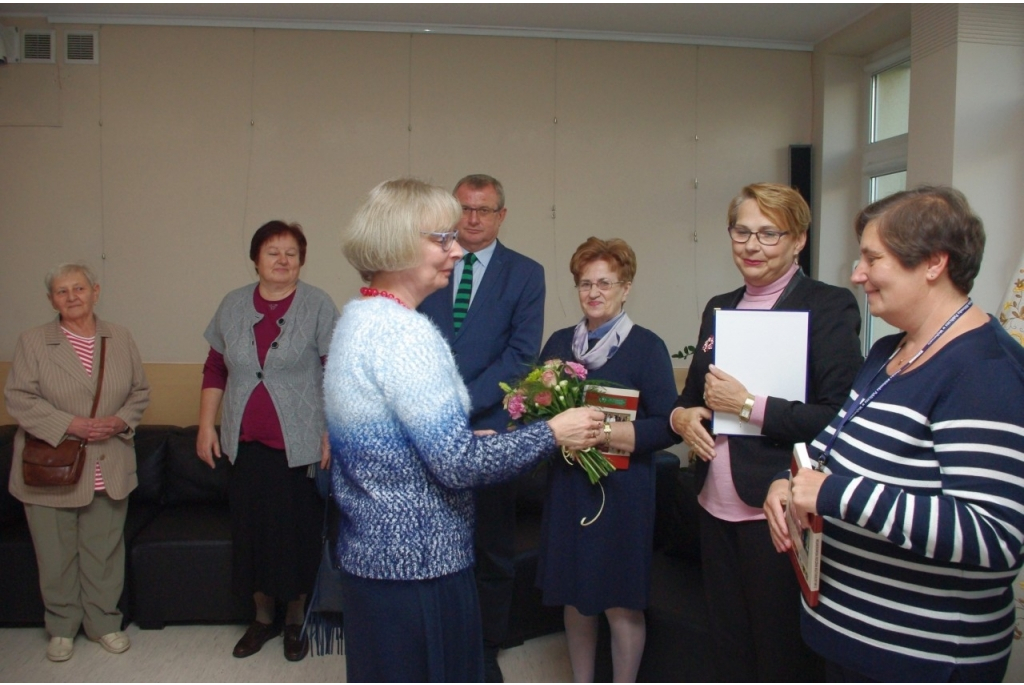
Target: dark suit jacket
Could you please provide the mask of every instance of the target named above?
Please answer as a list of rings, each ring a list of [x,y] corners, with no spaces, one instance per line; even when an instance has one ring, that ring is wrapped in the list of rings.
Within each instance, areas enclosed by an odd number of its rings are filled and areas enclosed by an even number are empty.
[[[779,310],[810,311],[807,404],[768,397],[761,437],[729,437],[733,481],[740,498],[750,506],[761,508],[771,482],[779,472],[789,467],[793,443],[812,441],[839,411],[863,362],[859,341],[860,313],[856,300],[850,291],[811,279],[799,273],[773,309]],[[716,309],[734,309],[742,298],[745,288],[711,298],[704,311],[697,345],[684,388],[676,403],[677,407],[703,406],[704,384],[709,365],[714,361],[713,335]],[[696,482],[698,491],[702,488],[708,471],[708,463],[697,459]]]
[[[498,382],[515,382],[525,375],[539,353],[543,331],[545,287],[543,266],[533,260],[503,246],[499,241],[459,332],[455,334],[452,314],[454,279],[450,279],[448,286],[430,295],[419,307],[437,326],[450,345],[461,375],[469,391],[472,405],[470,420],[473,428],[503,431],[511,419],[502,407],[503,394]]]

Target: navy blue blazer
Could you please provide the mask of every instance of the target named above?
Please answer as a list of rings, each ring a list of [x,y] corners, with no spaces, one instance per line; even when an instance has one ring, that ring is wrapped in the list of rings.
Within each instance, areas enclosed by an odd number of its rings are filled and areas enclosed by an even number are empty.
[[[472,404],[470,422],[474,429],[505,430],[510,420],[507,412],[502,407],[503,393],[498,384],[502,382],[512,383],[518,381],[536,360],[542,342],[545,292],[544,269],[538,262],[505,247],[499,241],[461,327],[456,335],[453,323],[453,278],[446,287],[428,296],[417,309],[432,320],[450,345],[461,375],[468,389]]]

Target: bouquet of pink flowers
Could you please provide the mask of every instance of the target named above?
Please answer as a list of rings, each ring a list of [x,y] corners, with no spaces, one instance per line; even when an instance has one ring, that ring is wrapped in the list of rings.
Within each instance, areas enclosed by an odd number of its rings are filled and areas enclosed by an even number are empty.
[[[553,417],[567,409],[584,406],[584,401],[587,370],[583,365],[575,362],[552,359],[534,368],[514,387],[500,382],[500,387],[505,392],[504,405],[513,420],[527,423]],[[595,448],[573,451],[563,449],[563,456],[567,462],[579,464],[584,470],[592,484],[597,484],[601,478],[611,473],[616,468]]]

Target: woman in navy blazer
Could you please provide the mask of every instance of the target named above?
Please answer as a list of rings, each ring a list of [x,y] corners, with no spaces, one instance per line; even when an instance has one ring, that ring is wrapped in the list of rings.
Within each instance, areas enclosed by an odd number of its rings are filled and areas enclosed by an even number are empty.
[[[787,557],[775,553],[761,506],[774,476],[789,466],[793,444],[813,439],[838,411],[863,360],[859,342],[860,312],[852,292],[805,277],[795,261],[806,242],[811,210],[794,188],[764,183],[746,186],[730,205],[728,215],[734,261],[744,278],[743,288],[711,298],[704,311],[697,346],[684,388],[671,415],[672,429],[686,441],[696,459],[696,482],[699,494],[703,573],[717,672],[721,681],[797,681],[821,679],[824,667],[800,639],[798,585]],[[741,382],[714,366],[714,323],[717,309],[766,309],[806,311],[810,314],[807,402],[753,396]],[[734,414],[760,428],[760,437],[713,436],[709,422],[714,411]]]

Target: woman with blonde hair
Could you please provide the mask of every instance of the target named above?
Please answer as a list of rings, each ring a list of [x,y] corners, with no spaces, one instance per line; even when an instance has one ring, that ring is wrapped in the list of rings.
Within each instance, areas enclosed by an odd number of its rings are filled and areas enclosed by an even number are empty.
[[[746,187],[730,203],[727,222],[734,261],[743,278],[743,288],[711,298],[705,308],[696,349],[684,387],[671,417],[673,430],[682,437],[695,456],[704,585],[712,637],[711,647],[719,679],[728,682],[819,680],[823,673],[821,663],[799,638],[798,583],[788,560],[774,552],[761,504],[775,475],[788,467],[794,443],[809,441],[825,427],[841,406],[862,360],[859,337],[860,313],[852,292],[804,276],[796,261],[807,239],[811,211],[795,188],[762,182]],[[714,365],[715,313],[719,309],[770,309],[809,312],[806,402],[755,395],[738,379]],[[758,436],[713,435],[710,426],[711,412],[725,412],[759,428]]]
[[[469,397],[446,341],[428,318],[415,309],[429,294],[445,286],[462,253],[454,227],[462,214],[461,206],[448,192],[412,179],[398,179],[377,185],[342,237],[345,256],[367,284],[356,299],[346,305],[334,333],[325,373],[324,392],[332,456],[332,490],[342,515],[332,554],[342,569],[347,679],[352,682],[482,682],[484,674],[481,621],[473,569],[473,488],[513,478],[559,445],[582,449],[600,440],[601,414],[593,409],[574,409],[507,434],[477,435],[469,428]]]

